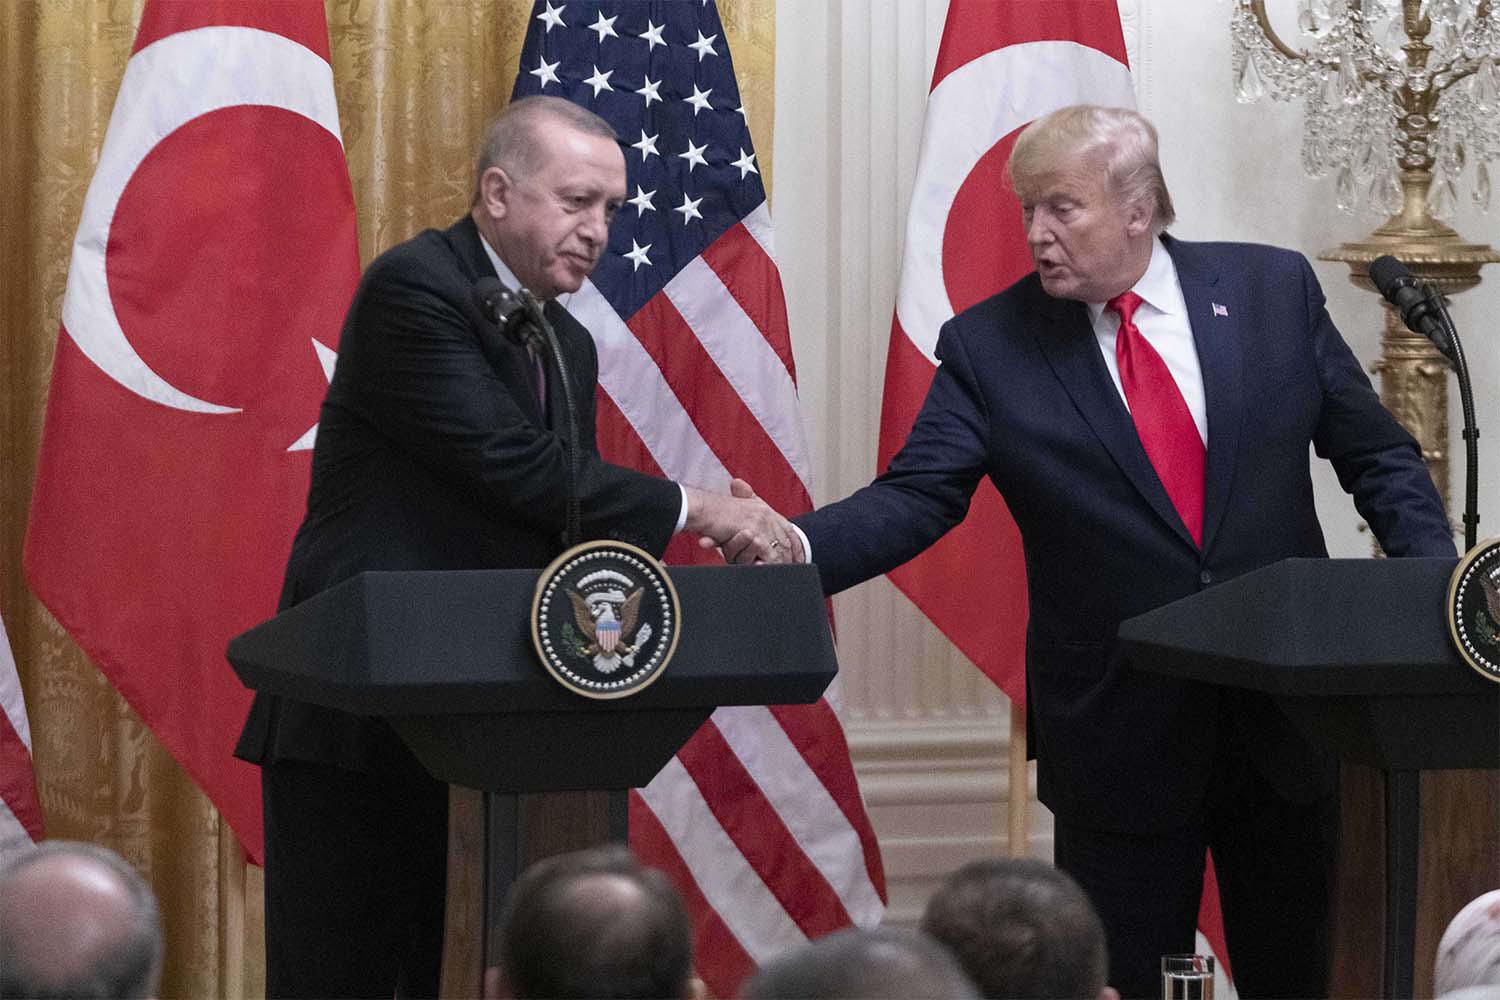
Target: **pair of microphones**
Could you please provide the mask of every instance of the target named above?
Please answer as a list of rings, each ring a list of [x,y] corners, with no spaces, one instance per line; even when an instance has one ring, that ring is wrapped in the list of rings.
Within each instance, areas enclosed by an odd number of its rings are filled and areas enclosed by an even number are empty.
[[[1382,296],[1397,309],[1408,329],[1426,338],[1456,367],[1460,362],[1456,355],[1454,340],[1445,317],[1440,294],[1431,286],[1418,281],[1401,261],[1390,255],[1384,255],[1371,262],[1368,271],[1370,279]]]
[[[485,317],[495,323],[506,338],[519,345],[541,350],[543,345],[545,325],[540,301],[524,286],[512,292],[498,277],[483,277],[475,283],[472,293],[474,302]]]
[[[1441,294],[1431,285],[1418,281],[1401,261],[1386,254],[1371,262],[1368,272],[1371,281],[1389,303],[1397,309],[1408,329],[1428,339],[1453,367],[1457,378],[1463,422],[1462,437],[1465,443],[1466,480],[1464,521],[1466,551],[1475,547],[1479,520],[1477,491],[1478,463],[1477,443],[1479,432],[1475,418],[1472,388],[1463,348]]]

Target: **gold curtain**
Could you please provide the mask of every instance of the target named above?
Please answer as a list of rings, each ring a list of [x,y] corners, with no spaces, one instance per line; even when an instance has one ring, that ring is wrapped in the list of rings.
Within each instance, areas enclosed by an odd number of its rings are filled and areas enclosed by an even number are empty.
[[[168,940],[163,996],[251,996],[264,993],[259,872],[242,864],[237,846],[208,802],[31,594],[21,572],[21,554],[71,243],[145,0],[5,0],[0,5],[0,571],[0,609],[16,656],[32,728],[34,758],[49,836],[95,841],[116,849],[145,872],[159,896]],[[525,0],[326,0],[340,117],[357,207],[362,261],[425,227],[446,225],[466,209],[473,149],[482,125],[508,99],[531,4]],[[775,0],[719,0],[768,190],[773,113]]]

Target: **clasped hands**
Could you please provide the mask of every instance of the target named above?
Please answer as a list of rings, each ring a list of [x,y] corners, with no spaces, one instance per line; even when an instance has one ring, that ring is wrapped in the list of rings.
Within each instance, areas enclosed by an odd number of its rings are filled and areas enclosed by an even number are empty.
[[[688,512],[685,529],[701,536],[698,542],[702,548],[719,548],[727,561],[734,563],[800,563],[806,560],[800,537],[789,521],[760,499],[746,481],[735,479],[731,482],[729,495],[716,494],[692,487],[685,487],[688,498]]]

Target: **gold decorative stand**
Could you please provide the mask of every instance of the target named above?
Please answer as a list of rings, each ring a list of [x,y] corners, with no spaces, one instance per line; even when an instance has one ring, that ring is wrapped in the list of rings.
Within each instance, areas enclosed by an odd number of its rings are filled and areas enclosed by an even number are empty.
[[[1497,156],[1496,123],[1500,116],[1500,17],[1492,0],[1301,0],[1298,26],[1313,46],[1301,52],[1286,44],[1269,23],[1265,0],[1236,0],[1231,27],[1237,97],[1245,103],[1265,97],[1305,99],[1307,111],[1302,160],[1311,175],[1335,174],[1338,205],[1350,211],[1367,181],[1370,201],[1393,215],[1368,238],[1324,253],[1321,259],[1347,262],[1353,284],[1374,292],[1367,268],[1379,255],[1395,255],[1418,277],[1450,296],[1479,284],[1482,265],[1500,260],[1491,246],[1468,242],[1433,216],[1433,195],[1446,210],[1457,210],[1457,181],[1472,166],[1476,202],[1486,207],[1491,193],[1487,159]],[[1453,914],[1469,900],[1495,886],[1500,865],[1500,772],[1451,770],[1424,772],[1421,783],[1421,849],[1415,949],[1415,996],[1431,996],[1433,958],[1440,935]],[[1331,997],[1390,995],[1381,980],[1382,928],[1367,902],[1383,883],[1383,782],[1378,770],[1346,766],[1342,773],[1339,869],[1334,913]],[[1451,513],[1447,361],[1425,338],[1408,331],[1396,309],[1386,304],[1380,358],[1374,365],[1383,402],[1416,438],[1441,496]]]

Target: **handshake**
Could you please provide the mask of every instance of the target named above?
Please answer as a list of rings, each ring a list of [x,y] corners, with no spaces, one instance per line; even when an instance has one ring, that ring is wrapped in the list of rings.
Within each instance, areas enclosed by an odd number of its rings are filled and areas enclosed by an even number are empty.
[[[704,548],[719,548],[728,562],[746,564],[801,563],[806,561],[800,535],[790,522],[759,498],[745,480],[733,479],[727,496],[685,486],[688,507],[685,529],[701,536],[698,543]]]

